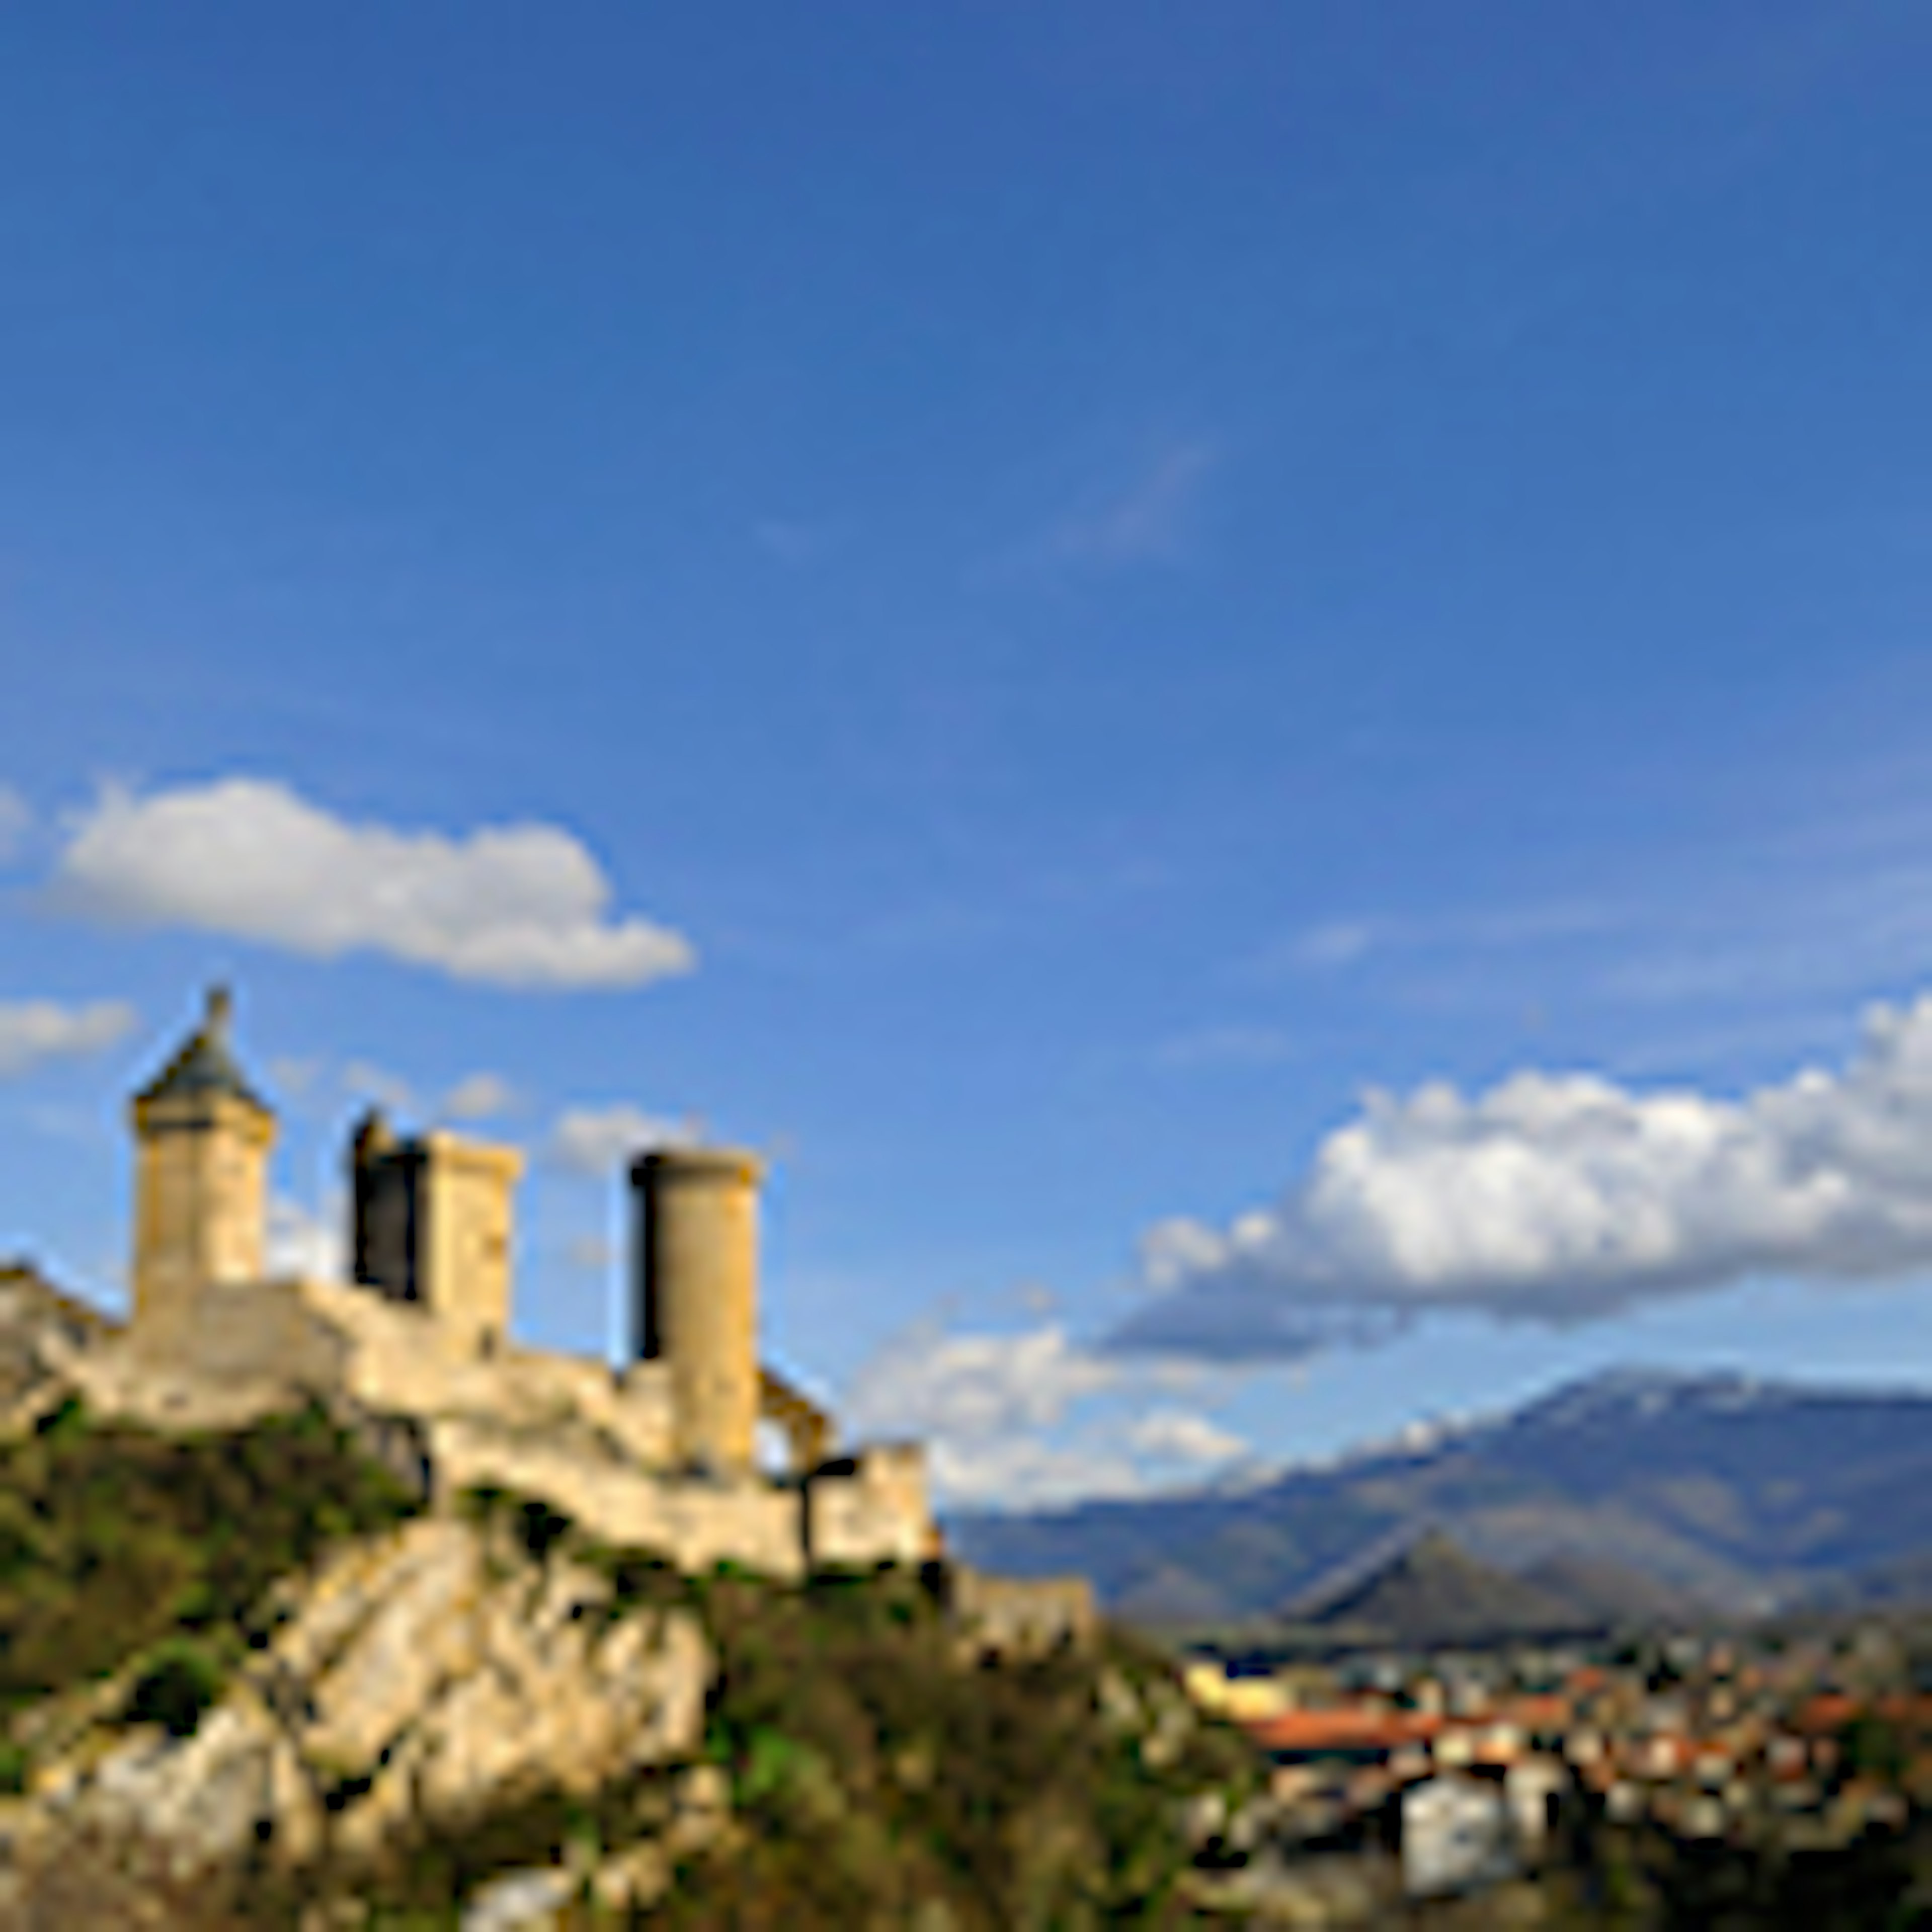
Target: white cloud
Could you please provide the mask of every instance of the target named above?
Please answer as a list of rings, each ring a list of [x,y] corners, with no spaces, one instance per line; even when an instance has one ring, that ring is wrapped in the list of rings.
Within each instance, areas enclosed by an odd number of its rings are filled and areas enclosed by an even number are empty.
[[[437,1110],[442,1117],[453,1120],[470,1122],[487,1120],[514,1110],[519,1099],[514,1088],[500,1076],[481,1070],[458,1082],[442,1096]]]
[[[1377,938],[1375,928],[1362,920],[1331,920],[1309,928],[1296,938],[1290,952],[1296,964],[1312,969],[1339,968],[1355,963],[1369,952]]]
[[[338,1281],[346,1279],[349,1262],[344,1223],[346,1205],[339,1196],[332,1197],[320,1211],[312,1211],[289,1196],[274,1193],[269,1200],[265,1238],[266,1269],[272,1276],[297,1276],[311,1280]]]
[[[270,1081],[276,1092],[292,1100],[305,1100],[314,1092],[326,1070],[326,1063],[317,1055],[281,1055],[270,1057],[266,1064]]]
[[[300,1101],[321,1092],[325,1083],[356,1101],[378,1106],[388,1115],[405,1119],[428,1116],[438,1121],[476,1124],[514,1110],[521,1098],[511,1083],[493,1072],[477,1071],[457,1082],[439,1096],[428,1100],[417,1083],[401,1073],[368,1060],[356,1058],[332,1069],[322,1059],[287,1058],[269,1062],[269,1070],[278,1090]]]
[[[1100,1498],[1129,1496],[1144,1492],[1148,1484],[1132,1455],[1117,1444],[1081,1441],[1058,1444],[1034,1435],[1000,1438],[936,1440],[928,1444],[928,1468],[936,1493],[950,1504],[965,1508],[1046,1509]]]
[[[1127,1431],[1127,1439],[1135,1450],[1149,1458],[1200,1466],[1211,1466],[1227,1462],[1252,1453],[1250,1444],[1199,1412],[1167,1407],[1154,1409],[1138,1419]]]
[[[350,1093],[392,1114],[407,1114],[417,1111],[418,1100],[415,1086],[404,1076],[370,1062],[358,1059],[346,1063],[341,1070],[341,1084]]]
[[[1213,444],[1198,439],[1171,445],[1122,487],[1093,498],[1062,521],[1052,534],[1048,546],[1050,554],[1067,561],[1107,567],[1151,562],[1175,562],[1185,556],[1202,491],[1220,458]]]
[[[112,1046],[128,1036],[137,1018],[132,1007],[123,1002],[105,1001],[70,1006],[46,1000],[0,1002],[0,1078],[22,1076],[49,1060],[90,1054]]]
[[[1169,1405],[1147,1408],[1151,1395],[1204,1385],[1199,1366],[1096,1353],[1055,1322],[1008,1333],[949,1333],[928,1321],[898,1334],[850,1378],[838,1406],[855,1436],[912,1437],[927,1443],[934,1489],[949,1502],[968,1506],[1043,1507],[1090,1496],[1141,1494],[1165,1481],[1198,1480],[1207,1468],[1238,1458],[1247,1445],[1200,1413]]]
[[[883,1434],[942,1437],[994,1437],[1058,1423],[1070,1403],[1119,1381],[1122,1368],[1081,1349],[1057,1322],[1016,1334],[943,1335],[930,1324],[921,1324],[898,1336],[856,1374],[843,1396],[844,1412],[852,1426]]]
[[[1639,1093],[1588,1075],[1522,1071],[1473,1098],[1438,1084],[1402,1097],[1371,1094],[1359,1118],[1324,1141],[1310,1174],[1277,1202],[1216,1228],[1184,1220],[1157,1226],[1143,1243],[1144,1276],[1164,1296],[1126,1324],[1118,1342],[1224,1355],[1269,1348],[1288,1353],[1436,1308],[1466,1308],[1560,1322],[1602,1315],[1648,1296],[1703,1289],[1766,1274],[1832,1282],[1897,1276],[1932,1266],[1932,995],[1904,1010],[1874,1009],[1858,1052],[1842,1070],[1810,1070],[1732,1100],[1682,1089]]]
[[[34,814],[25,799],[11,788],[0,783],[0,863],[8,862],[19,854],[34,823]]]
[[[1203,1028],[1172,1037],[1156,1049],[1154,1058],[1159,1064],[1178,1070],[1249,1069],[1274,1066],[1298,1056],[1298,1044],[1294,1037],[1280,1028],[1226,1024]]]
[[[580,1107],[565,1110],[554,1123],[543,1152],[549,1164],[572,1173],[595,1178],[605,1176],[632,1156],[654,1148],[687,1144],[694,1138],[692,1126],[647,1114],[628,1102],[618,1102],[598,1107]]]
[[[339,818],[276,782],[240,777],[141,796],[110,784],[71,826],[54,880],[55,902],[97,916],[212,931],[323,958],[374,952],[469,981],[520,989],[629,987],[692,968],[695,955],[681,934],[636,916],[612,916],[610,885],[596,860],[576,837],[555,826],[529,822],[484,827],[457,836]]]

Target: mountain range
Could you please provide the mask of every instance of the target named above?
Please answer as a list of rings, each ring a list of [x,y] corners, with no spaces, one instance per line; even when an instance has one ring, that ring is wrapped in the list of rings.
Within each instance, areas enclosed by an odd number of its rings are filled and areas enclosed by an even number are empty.
[[[1569,1385],[1504,1416],[1436,1429],[1322,1466],[1297,1469],[1243,1486],[1089,1503],[1047,1513],[956,1514],[946,1524],[951,1546],[969,1562],[1010,1574],[1084,1573],[1113,1612],[1132,1622],[1172,1626],[1280,1617],[1317,1600],[1333,1600],[1434,1531],[1482,1565],[1514,1574],[1554,1601],[1628,1604],[1627,1620],[1648,1621],[1691,1607],[1748,1616],[1810,1602],[1897,1599],[1932,1581],[1932,1394],[1824,1390],[1727,1375],[1682,1376],[1621,1370]]]

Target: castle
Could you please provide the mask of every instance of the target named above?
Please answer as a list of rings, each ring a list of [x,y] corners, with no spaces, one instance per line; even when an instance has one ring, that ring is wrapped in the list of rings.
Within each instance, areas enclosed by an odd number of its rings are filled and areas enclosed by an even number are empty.
[[[350,1146],[350,1280],[269,1276],[266,1264],[268,1180],[277,1120],[234,1057],[228,996],[215,992],[198,1027],[130,1105],[136,1153],[131,1320],[120,1334],[79,1352],[65,1367],[92,1411],[164,1427],[235,1426],[278,1409],[317,1401],[436,1502],[483,1487],[541,1499],[614,1544],[654,1550],[686,1569],[725,1561],[785,1578],[827,1567],[923,1562],[938,1552],[920,1447],[890,1444],[833,1455],[833,1420],[759,1359],[758,1238],[761,1163],[752,1154],[716,1148],[659,1148],[632,1162],[631,1359],[624,1364],[522,1346],[509,1336],[518,1153],[436,1131],[399,1140],[379,1112],[363,1120]]]

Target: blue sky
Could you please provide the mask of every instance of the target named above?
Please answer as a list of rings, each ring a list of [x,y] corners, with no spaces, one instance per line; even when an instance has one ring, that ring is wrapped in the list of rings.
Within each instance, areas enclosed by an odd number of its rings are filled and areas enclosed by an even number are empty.
[[[238,983],[243,1047],[283,1111],[280,1227],[329,1226],[344,1127],[368,1094],[524,1144],[520,1325],[538,1340],[605,1345],[616,1150],[653,1132],[703,1131],[772,1154],[766,1303],[775,1353],[868,1426],[934,1433],[950,1494],[1011,1501],[1174,1480],[1337,1447],[1625,1359],[1850,1379],[1912,1378],[1932,1347],[1932,462],[1928,17],[1910,4],[1260,4],[1040,0],[1021,5],[214,7],[166,8],[79,4],[0,26],[0,1240],[112,1302],[127,1238],[122,1096],[180,1032],[211,976]]]

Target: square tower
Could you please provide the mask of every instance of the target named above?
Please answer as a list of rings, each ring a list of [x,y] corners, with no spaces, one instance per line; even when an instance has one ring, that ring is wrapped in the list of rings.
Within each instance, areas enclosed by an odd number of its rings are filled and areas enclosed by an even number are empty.
[[[378,1112],[370,1113],[357,1130],[352,1147],[354,1279],[393,1300],[416,1304],[484,1347],[493,1346],[507,1330],[511,1299],[514,1189],[522,1172],[522,1157],[515,1150],[469,1141],[439,1131],[398,1142]]]
[[[155,1080],[135,1096],[130,1109],[136,1150],[136,1205],[132,1272],[134,1324],[137,1333],[161,1335],[206,1284],[259,1280],[263,1273],[266,1164],[275,1136],[275,1116],[244,1079],[229,1048],[231,1000],[224,988],[209,992],[202,1025],[182,1046]]]

